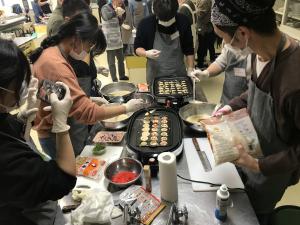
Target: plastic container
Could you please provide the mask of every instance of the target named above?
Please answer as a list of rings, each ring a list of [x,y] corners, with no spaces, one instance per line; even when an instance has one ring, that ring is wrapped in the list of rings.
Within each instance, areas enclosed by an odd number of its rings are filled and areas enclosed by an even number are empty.
[[[226,185],[224,184],[217,190],[216,197],[216,204],[215,215],[217,219],[221,221],[225,221],[227,218],[227,207],[229,206],[230,198],[230,194]]]

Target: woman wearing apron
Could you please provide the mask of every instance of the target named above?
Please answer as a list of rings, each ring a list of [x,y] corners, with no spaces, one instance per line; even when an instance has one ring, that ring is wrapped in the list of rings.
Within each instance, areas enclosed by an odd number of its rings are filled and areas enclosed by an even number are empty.
[[[241,108],[246,107],[257,133],[263,153],[263,157],[256,159],[247,154],[244,149],[239,146],[240,158],[234,163],[242,168],[240,172],[250,200],[261,224],[268,224],[268,219],[276,204],[282,197],[287,187],[297,183],[299,179],[300,131],[300,79],[300,71],[296,68],[300,58],[300,49],[298,44],[278,30],[273,9],[273,3],[255,2],[248,0],[242,2],[223,0],[216,0],[212,9],[212,20],[216,33],[224,39],[225,43],[230,43],[231,47],[239,50],[240,54],[254,52],[258,55],[253,58],[253,73],[249,85],[249,91],[234,99],[217,113],[222,114]]]
[[[106,38],[107,44],[107,59],[111,76],[113,82],[117,82],[118,80],[116,73],[115,58],[117,58],[118,64],[118,68],[119,80],[127,80],[129,79],[125,74],[124,58],[123,47],[121,32],[121,26],[123,22],[126,17],[125,11],[125,7],[123,2],[119,0],[112,0],[102,7],[101,11],[102,17],[102,26],[103,32]]]
[[[207,69],[202,71],[198,69],[193,71],[191,74],[191,78],[194,79],[199,80],[217,76],[224,72],[225,76],[223,87],[222,95],[220,101],[224,105],[229,104],[229,101],[235,97],[239,96],[243,93],[248,89],[248,83],[251,76],[251,55],[239,55],[239,52],[231,48],[227,45],[225,45],[221,53],[218,57]]]
[[[140,22],[134,44],[135,52],[138,56],[147,57],[146,76],[147,83],[151,85],[152,81],[157,77],[167,77],[171,76],[176,77],[185,76],[193,71],[194,65],[194,57],[193,38],[189,21],[187,17],[181,14],[177,13],[178,8],[178,4],[177,0],[169,0],[165,1],[159,0],[153,0],[153,9],[154,15],[145,18]],[[186,58],[186,63],[185,65],[184,58]]]

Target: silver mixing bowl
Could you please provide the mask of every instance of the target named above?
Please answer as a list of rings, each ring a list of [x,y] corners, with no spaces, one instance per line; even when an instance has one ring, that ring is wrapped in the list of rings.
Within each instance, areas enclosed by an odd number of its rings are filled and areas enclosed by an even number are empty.
[[[144,102],[144,108],[148,108],[154,105],[155,103],[155,99],[153,95],[146,93],[133,93],[130,97],[130,99],[142,99]]]
[[[121,158],[109,164],[106,168],[104,172],[104,175],[105,177],[110,183],[115,185],[119,187],[127,187],[136,182],[142,175],[143,168],[141,163],[138,161],[132,158]],[[139,175],[134,179],[129,182],[125,183],[116,183],[112,181],[112,176],[121,171],[127,171],[134,172]]]
[[[194,123],[196,124],[188,122],[186,119],[191,116],[196,115],[211,115],[215,109],[216,105],[217,104],[212,103],[208,103],[202,102],[200,103],[191,103],[184,106],[180,108],[179,113],[179,115],[186,125],[193,129],[197,131],[204,131],[203,125],[202,127],[201,125]]]
[[[132,94],[137,90],[136,86],[132,83],[126,82],[114,82],[106,85],[101,88],[101,94],[106,98],[113,101],[114,102],[118,102],[120,101],[115,101],[113,100],[117,98],[115,97],[121,97],[125,100],[124,101]],[[123,96],[112,96],[111,93],[116,91],[128,91],[129,93]]]
[[[129,112],[131,113],[127,113],[127,117],[128,116],[126,119],[114,122],[109,121],[107,121],[111,119],[108,119],[104,120],[100,121],[100,122],[104,128],[111,130],[119,130],[127,126],[128,123],[130,119],[133,114],[133,112]],[[120,103],[111,103],[108,105],[120,105]]]

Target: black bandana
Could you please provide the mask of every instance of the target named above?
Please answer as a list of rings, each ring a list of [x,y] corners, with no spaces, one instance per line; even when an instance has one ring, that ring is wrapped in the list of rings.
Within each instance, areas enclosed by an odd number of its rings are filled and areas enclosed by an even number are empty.
[[[258,16],[262,15],[268,11],[268,10],[272,10],[274,4],[274,0],[215,0],[212,7],[212,11],[211,20],[215,25],[228,26],[247,25],[254,18]]]

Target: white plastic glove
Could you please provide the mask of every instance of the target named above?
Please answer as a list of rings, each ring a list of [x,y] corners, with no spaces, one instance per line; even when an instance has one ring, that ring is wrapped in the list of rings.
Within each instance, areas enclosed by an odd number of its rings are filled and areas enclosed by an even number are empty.
[[[199,81],[209,77],[209,71],[207,70],[203,70],[203,71],[199,69],[195,69],[197,70],[192,71],[190,75],[191,78],[194,79],[198,80]]]
[[[141,99],[132,99],[129,101],[125,104],[124,104],[126,108],[126,113],[131,112],[135,112],[142,108],[143,108],[144,104],[144,101]]]
[[[93,102],[97,104],[97,105],[108,104],[109,103],[105,98],[99,97],[90,97],[90,98],[92,101]]]
[[[218,109],[212,113],[212,116],[217,117],[219,117],[223,115],[230,114],[228,113],[232,112],[232,110],[231,106],[227,105],[225,105],[225,106],[219,109]]]
[[[52,118],[53,122],[52,131],[54,133],[59,133],[64,132],[69,130],[70,126],[68,124],[67,126],[67,121],[70,109],[71,109],[73,102],[71,98],[70,91],[68,86],[61,82],[56,82],[57,84],[62,85],[63,85],[66,91],[66,93],[63,99],[59,100],[56,94],[51,92],[50,97],[51,108],[49,110],[49,107],[45,107],[44,110],[47,111],[51,110],[52,112]]]
[[[131,26],[127,24],[122,24],[122,28],[126,30],[130,30],[131,28]]]
[[[155,49],[151,49],[151,50],[146,51],[146,57],[151,59],[155,59],[159,57],[161,51]]]
[[[29,84],[28,88],[27,103],[26,107],[19,112],[18,117],[20,119],[25,122],[30,123],[35,119],[37,111],[38,111],[37,102],[38,81],[38,79],[33,77],[32,77]]]
[[[123,8],[119,7],[118,6],[115,10],[116,13],[118,17],[122,16],[125,12],[125,10]]]
[[[187,75],[192,78],[191,73],[195,70],[193,68],[189,67],[187,70]]]
[[[105,67],[101,66],[99,67],[97,67],[97,73],[98,73],[107,77],[109,74],[109,69]]]

